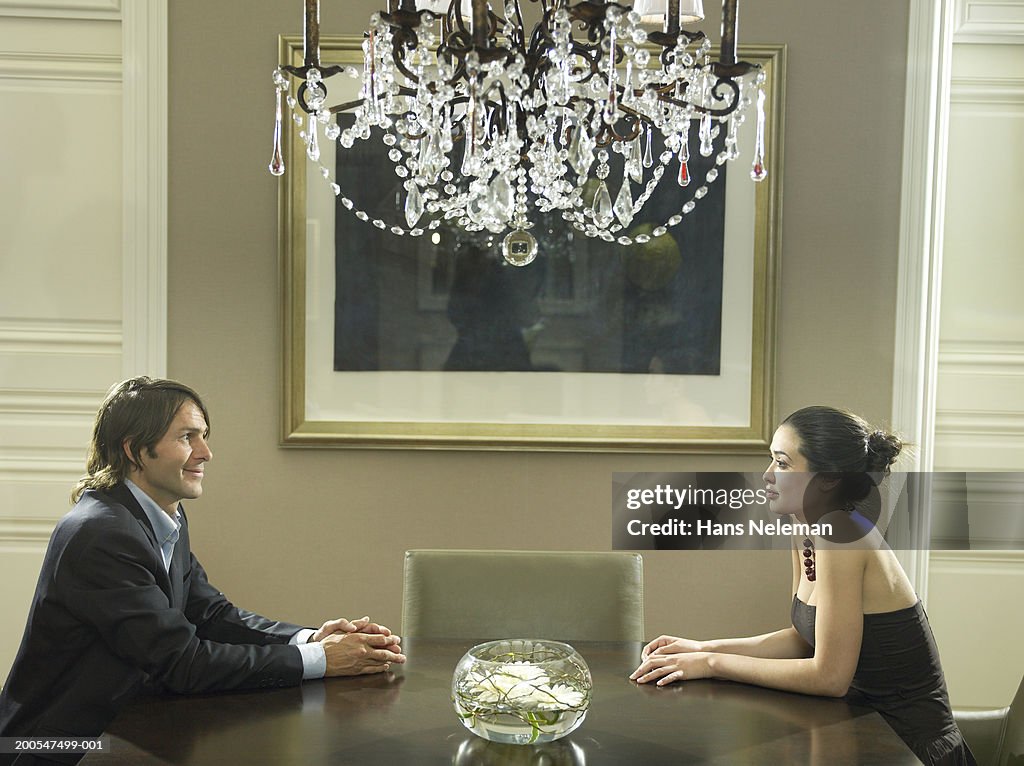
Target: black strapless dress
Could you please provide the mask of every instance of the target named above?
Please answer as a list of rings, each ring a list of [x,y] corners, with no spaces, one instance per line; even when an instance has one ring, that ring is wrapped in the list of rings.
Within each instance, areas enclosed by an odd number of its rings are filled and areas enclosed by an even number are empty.
[[[947,766],[976,766],[976,762],[953,718],[936,644],[922,604],[919,600],[914,606],[888,613],[865,614],[861,649],[854,677],[845,699],[852,704],[867,706],[877,710],[924,764]],[[816,607],[807,605],[794,596],[791,622],[804,640],[814,647]]]

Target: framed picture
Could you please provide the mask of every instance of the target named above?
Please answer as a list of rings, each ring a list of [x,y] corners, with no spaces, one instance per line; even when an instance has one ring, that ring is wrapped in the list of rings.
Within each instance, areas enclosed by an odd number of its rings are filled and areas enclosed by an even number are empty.
[[[554,218],[536,221],[542,254],[527,268],[501,267],[496,243],[446,226],[417,237],[391,233],[390,224],[403,225],[403,187],[377,136],[335,154],[336,142],[321,140],[321,164],[329,178],[307,161],[299,123],[285,120],[286,173],[281,186],[279,240],[282,270],[283,370],[282,445],[347,447],[711,452],[756,453],[765,450],[773,428],[775,304],[780,231],[784,46],[744,46],[739,56],[765,69],[767,180],[755,185],[748,176],[754,119],[749,117],[740,130],[741,157],[730,164],[695,211],[666,235],[629,247],[589,239]],[[323,63],[362,66],[361,37],[320,38]],[[360,80],[339,76],[327,81],[330,104],[356,97]],[[302,38],[281,37],[280,62],[301,65]],[[676,181],[666,176],[660,193],[679,196]],[[639,214],[630,228],[646,225]],[[328,184],[342,187],[337,198]]]

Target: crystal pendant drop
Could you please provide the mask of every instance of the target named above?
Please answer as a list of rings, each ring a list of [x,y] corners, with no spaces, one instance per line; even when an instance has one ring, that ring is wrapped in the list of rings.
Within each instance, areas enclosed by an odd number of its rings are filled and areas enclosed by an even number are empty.
[[[421,176],[429,186],[436,183],[439,175],[443,168],[443,156],[440,144],[440,137],[437,132],[433,132],[428,140],[424,141],[419,160]]]
[[[572,132],[568,148],[569,163],[575,165],[575,158],[579,151],[580,135],[581,137],[582,129],[578,126],[571,128]]]
[[[728,160],[735,160],[739,155],[737,135],[738,124],[735,113],[729,120],[729,125],[727,135],[725,142],[726,150],[726,156]]]
[[[516,229],[504,237],[501,246],[502,255],[506,262],[514,266],[520,267],[528,265],[535,259],[538,252],[538,244],[536,238],[527,231],[520,229]]]
[[[606,228],[612,223],[614,216],[613,207],[611,197],[605,182],[601,180],[595,196],[592,209],[595,223],[599,228]]]
[[[624,228],[629,226],[632,221],[634,216],[633,207],[633,201],[630,189],[629,177],[624,177],[620,190],[613,207],[613,211],[616,217]]]
[[[654,163],[652,149],[652,140],[653,128],[650,126],[646,132],[646,145],[643,160],[643,166],[646,168],[651,168]]]
[[[630,155],[626,165],[630,179],[637,184],[642,183],[643,179],[643,168],[642,155],[639,136],[631,142]]]
[[[275,124],[274,130],[272,159],[269,165],[269,169],[272,174],[279,177],[285,173],[285,164],[283,159],[282,140],[282,93],[280,89],[276,89],[276,97]]]
[[[713,151],[712,138],[712,120],[710,114],[705,113],[701,116],[699,129],[700,147],[700,152],[702,156],[707,157],[711,155]]]
[[[307,130],[307,139],[306,153],[308,158],[313,161],[318,161],[320,157],[320,150],[318,142],[318,128],[316,116],[310,113]]]
[[[412,181],[407,181],[410,185],[407,194],[404,211],[406,223],[410,228],[414,228],[422,216],[424,209],[423,199],[417,184]]]
[[[592,140],[581,125],[577,125],[573,141],[574,151],[570,151],[570,161],[577,173],[581,178],[587,174],[593,162],[593,145]]]
[[[617,78],[617,71],[615,62],[616,56],[616,30],[614,24],[609,33],[611,55],[609,57],[609,70],[607,75],[608,91],[603,116],[605,123],[612,125],[616,122],[618,105],[616,82]]]
[[[757,107],[755,143],[752,166],[750,175],[752,179],[757,182],[763,181],[767,176],[767,170],[764,158],[765,149],[764,142],[765,121],[764,104],[765,99],[764,92],[759,89],[757,100]]]
[[[688,162],[690,154],[689,149],[689,123],[687,123],[687,128],[682,137],[679,153],[678,153],[680,165],[677,178],[679,187],[685,187],[689,185],[690,181]]]
[[[690,183],[690,176],[688,166],[688,159],[680,158],[679,170],[677,179],[679,187],[687,187]]]
[[[503,223],[510,219],[515,208],[515,198],[513,189],[506,174],[497,174],[495,180],[491,183],[489,191],[491,214]]]
[[[610,84],[603,112],[603,118],[606,124],[612,125],[616,122],[618,105],[617,98],[617,93],[614,82]]]

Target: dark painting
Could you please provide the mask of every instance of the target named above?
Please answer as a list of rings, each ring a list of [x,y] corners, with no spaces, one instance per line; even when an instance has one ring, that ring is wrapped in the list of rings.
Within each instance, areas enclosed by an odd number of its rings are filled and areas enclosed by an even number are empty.
[[[336,213],[335,371],[542,371],[718,375],[720,364],[725,191],[725,166],[717,180],[683,223],[647,243],[625,246],[587,237],[562,220],[560,213],[534,214],[532,234],[539,240],[539,256],[525,268],[505,264],[500,251],[502,235],[472,234],[446,225],[421,237],[397,236],[360,220],[339,204]],[[405,190],[378,136],[338,153],[337,182],[350,193],[357,208],[391,223],[403,215]],[[677,161],[671,159],[659,186],[627,230],[630,235],[647,232],[679,212],[722,150],[720,137],[710,158],[699,156],[695,129],[690,162],[691,186],[682,189],[676,182]],[[622,157],[613,153],[608,188],[614,200],[622,179]],[[634,198],[644,188],[634,184]]]

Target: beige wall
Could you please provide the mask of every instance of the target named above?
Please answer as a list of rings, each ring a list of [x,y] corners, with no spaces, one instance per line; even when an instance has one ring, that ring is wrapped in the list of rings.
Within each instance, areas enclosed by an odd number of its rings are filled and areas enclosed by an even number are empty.
[[[212,409],[214,460],[202,500],[189,504],[194,546],[216,583],[245,606],[300,621],[367,613],[397,626],[400,613],[402,552],[412,547],[607,549],[610,544],[611,472],[759,468],[763,457],[720,459],[663,455],[559,454],[284,449],[278,446],[281,341],[276,242],[276,181],[268,173],[273,98],[270,75],[276,63],[277,33],[301,33],[301,2],[174,0],[170,5],[169,374],[198,387]],[[815,402],[834,402],[883,421],[890,410],[907,20],[907,2],[815,2],[745,3],[740,41],[789,45],[778,350],[778,413]],[[788,619],[789,569],[785,554],[647,553],[647,631],[702,635],[773,628]],[[357,33],[378,2],[323,3],[322,22],[327,32]]]

